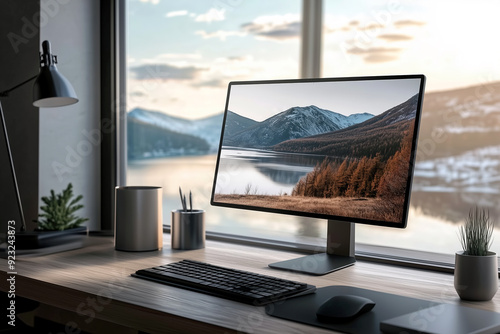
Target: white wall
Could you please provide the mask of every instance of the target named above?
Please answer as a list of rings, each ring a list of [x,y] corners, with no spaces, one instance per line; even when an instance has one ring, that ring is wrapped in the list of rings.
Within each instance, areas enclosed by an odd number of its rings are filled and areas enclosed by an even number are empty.
[[[41,18],[40,43],[45,40],[50,40],[52,47],[52,52],[58,56],[58,69],[73,85],[79,99],[78,104],[57,108],[40,108],[39,180],[39,197],[49,194],[51,189],[58,192],[72,182],[75,195],[82,194],[85,207],[76,213],[90,219],[86,224],[90,230],[98,230],[100,226],[100,142],[99,132],[100,110],[100,51],[99,20],[99,0],[41,0]]]

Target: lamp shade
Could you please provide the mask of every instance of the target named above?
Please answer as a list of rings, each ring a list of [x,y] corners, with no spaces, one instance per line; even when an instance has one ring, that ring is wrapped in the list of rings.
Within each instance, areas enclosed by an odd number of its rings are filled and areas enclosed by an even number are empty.
[[[33,105],[37,107],[56,107],[74,104],[78,102],[78,99],[74,90],[70,82],[58,71],[56,66],[57,58],[50,53],[50,44],[47,40],[42,43],[43,51],[41,55],[41,65],[40,72],[33,86]]]

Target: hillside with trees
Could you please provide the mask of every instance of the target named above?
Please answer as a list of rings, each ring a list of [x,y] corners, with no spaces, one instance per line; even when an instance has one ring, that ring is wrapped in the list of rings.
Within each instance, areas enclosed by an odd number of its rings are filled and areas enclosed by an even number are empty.
[[[413,131],[408,130],[404,133],[404,137],[395,153],[387,159],[382,159],[380,154],[376,154],[374,157],[346,158],[341,162],[332,161],[327,157],[322,163],[317,165],[313,171],[309,173],[299,181],[292,192],[292,196],[300,196],[326,198],[381,198],[379,210],[384,214],[385,219],[392,221],[400,221],[402,215],[406,189],[411,151]],[[414,124],[409,124],[411,130]]]
[[[379,154],[379,158],[383,161],[387,161],[399,149],[403,134],[413,126],[418,102],[418,94],[381,114],[361,123],[334,132],[303,138],[285,141],[273,147],[273,150],[283,152],[302,153],[323,155],[336,158],[348,156],[352,158],[361,159],[364,157],[374,157],[375,152]]]

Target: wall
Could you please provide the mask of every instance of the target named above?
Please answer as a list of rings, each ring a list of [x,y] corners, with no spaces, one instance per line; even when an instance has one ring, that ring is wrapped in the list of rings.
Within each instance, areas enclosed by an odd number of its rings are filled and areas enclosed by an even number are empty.
[[[32,90],[33,82],[29,82],[12,92],[9,97],[0,98],[4,111],[20,192],[23,208],[28,229],[33,229],[35,225],[31,221],[37,219],[38,207],[38,153],[39,123],[38,108],[32,107]],[[0,91],[7,90],[37,74],[39,70],[39,5],[37,0],[2,0],[0,14]],[[5,232],[8,220],[15,220],[19,229],[20,225],[20,217],[4,137],[3,128],[0,129],[0,232]]]
[[[41,0],[41,14],[48,17],[47,23],[41,27],[40,41],[49,40],[52,46],[52,52],[58,56],[58,69],[73,85],[79,99],[78,104],[57,108],[40,108],[39,185],[40,196],[49,194],[52,188],[57,192],[63,189],[71,182],[75,193],[84,195],[82,202],[86,206],[77,213],[90,219],[87,224],[90,230],[98,230],[100,226],[100,136],[99,128],[100,114],[100,57],[99,0]]]

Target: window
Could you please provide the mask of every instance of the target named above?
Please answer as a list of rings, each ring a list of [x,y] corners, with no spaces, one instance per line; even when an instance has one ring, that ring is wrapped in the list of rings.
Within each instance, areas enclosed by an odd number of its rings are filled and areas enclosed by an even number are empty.
[[[491,217],[500,218],[500,85],[496,82],[500,77],[500,45],[493,40],[491,32],[499,30],[500,24],[495,15],[500,9],[500,4],[495,1],[481,1],[472,3],[465,1],[444,2],[428,1],[371,1],[367,3],[324,0],[323,76],[335,76],[422,73],[427,76],[426,90],[408,227],[403,231],[384,230],[368,226],[357,226],[356,241],[364,243],[451,254],[460,249],[458,237],[458,225],[475,205],[488,209]],[[499,253],[500,243],[495,242],[492,250]],[[496,240],[500,240],[500,232],[496,229]]]
[[[207,230],[228,233],[274,238],[280,238],[288,230],[284,237],[293,240],[297,227],[289,227],[290,217],[278,217],[283,223],[278,231],[268,230],[267,215],[211,207],[209,203],[228,81],[234,80],[295,78],[299,76],[301,0],[259,1],[160,1],[128,0],[127,5],[127,65],[128,69],[127,90],[127,132],[128,152],[127,185],[155,185],[163,187],[164,194],[163,211],[165,224],[170,224],[170,211],[180,207],[178,186],[185,192],[192,191],[195,207],[207,210]]]
[[[170,211],[179,207],[178,187],[193,193],[195,207],[207,210],[207,229],[211,231],[312,244],[324,245],[326,229],[324,222],[302,218],[209,207],[209,198],[213,180],[216,149],[222,119],[227,83],[232,80],[297,78],[300,71],[301,0],[246,1],[240,0],[190,1],[127,0],[127,68],[128,150],[127,185],[162,185],[164,193],[164,224],[170,224]],[[500,85],[494,82],[500,78],[500,45],[493,37],[500,25],[495,16],[500,10],[500,4],[492,0],[475,2],[472,16],[470,2],[394,1],[373,1],[351,2],[339,0],[323,0],[322,77],[420,73],[427,75],[426,93],[408,227],[405,231],[360,225],[356,227],[356,241],[361,243],[452,254],[460,248],[456,228],[470,208],[476,205],[489,209],[490,216],[500,218]],[[492,251],[500,252],[500,244],[496,241]],[[266,222],[273,219],[271,228]],[[498,241],[500,234],[494,230]]]

